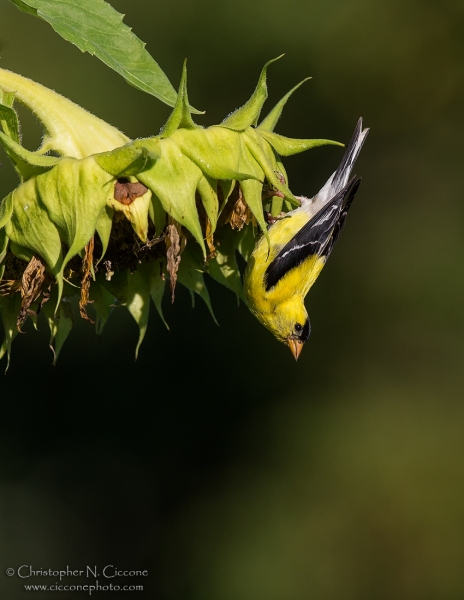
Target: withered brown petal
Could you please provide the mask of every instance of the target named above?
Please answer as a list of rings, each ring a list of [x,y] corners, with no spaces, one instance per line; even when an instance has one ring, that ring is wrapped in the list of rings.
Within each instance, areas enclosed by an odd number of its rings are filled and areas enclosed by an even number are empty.
[[[238,197],[235,203],[231,212],[227,218],[225,222],[230,224],[231,228],[239,231],[246,225],[253,220],[253,214],[247,204],[243,196],[241,189],[237,187],[238,191]]]
[[[175,288],[177,280],[177,273],[181,259],[181,254],[185,247],[187,241],[185,236],[182,231],[181,225],[176,221],[170,217],[166,231],[165,240],[167,248],[167,262],[166,267],[170,277],[171,297],[172,302],[174,302],[175,296]]]
[[[88,315],[86,309],[87,304],[94,302],[89,297],[91,279],[91,275],[93,264],[94,238],[93,236],[85,247],[85,253],[81,270],[83,274],[81,282],[81,287],[79,304],[80,316],[84,319],[90,321],[92,324],[96,324]]]
[[[216,255],[216,249],[214,243],[214,232],[212,231],[212,227],[211,222],[207,216],[205,217],[206,221],[206,242],[208,247],[209,253],[208,260],[215,257]]]
[[[30,305],[42,294],[42,288],[45,278],[45,266],[39,259],[34,256],[30,261],[25,270],[22,276],[21,283],[21,306],[17,321],[17,326],[19,331],[29,313]]]
[[[135,199],[144,195],[149,189],[141,183],[137,182],[133,183],[125,179],[120,179],[115,182],[114,193],[114,199],[125,205],[130,205]]]

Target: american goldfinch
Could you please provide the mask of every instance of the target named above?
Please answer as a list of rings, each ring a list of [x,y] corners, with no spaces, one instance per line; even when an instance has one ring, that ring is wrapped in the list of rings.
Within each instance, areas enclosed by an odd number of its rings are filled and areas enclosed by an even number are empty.
[[[251,311],[265,327],[269,329],[278,340],[288,345],[296,361],[310,334],[311,326],[304,303],[304,299],[326,262],[345,222],[347,214],[360,184],[361,178],[349,177],[369,130],[362,128],[362,119],[360,118],[339,167],[322,188],[313,198],[299,197],[301,206],[290,212],[270,226],[268,232],[270,244],[264,235],[259,239],[249,260],[244,279],[244,288]]]

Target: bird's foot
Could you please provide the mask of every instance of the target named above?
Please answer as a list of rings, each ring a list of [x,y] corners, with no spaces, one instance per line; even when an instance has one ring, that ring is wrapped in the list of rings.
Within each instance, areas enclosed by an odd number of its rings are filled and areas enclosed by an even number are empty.
[[[281,212],[280,214],[276,216],[271,216],[273,215],[269,212],[266,212],[265,215],[266,220],[269,225],[272,225],[277,221],[285,217],[286,215],[286,213],[285,212]]]

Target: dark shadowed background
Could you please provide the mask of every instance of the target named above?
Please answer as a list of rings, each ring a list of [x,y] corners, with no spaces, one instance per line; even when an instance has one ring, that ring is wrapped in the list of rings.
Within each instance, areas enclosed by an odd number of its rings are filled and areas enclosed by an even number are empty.
[[[148,569],[147,578],[99,580],[99,584],[144,584],[144,592],[131,592],[130,597],[163,600],[452,600],[464,597],[464,271],[463,196],[464,6],[460,0],[287,0],[188,1],[112,0],[177,87],[183,59],[189,55],[189,93],[192,104],[208,112],[196,121],[206,126],[217,123],[251,95],[263,63],[285,51],[286,57],[269,68],[269,108],[303,77],[313,76],[291,99],[276,130],[283,135],[348,140],[360,114],[371,132],[355,170],[364,180],[337,247],[307,301],[314,331],[298,363],[228,292],[209,281],[218,328],[199,299],[192,310],[188,293],[179,289],[174,306],[164,299],[169,333],[154,312],[137,363],[133,362],[138,329],[124,309],[115,310],[100,339],[86,322],[78,322],[54,368],[45,323],[14,341],[11,368],[0,380],[0,596],[13,600],[29,597],[23,583],[55,583],[53,578],[20,579],[6,576],[5,570],[23,565],[46,569],[113,565],[121,569]],[[157,134],[170,112],[167,106],[132,88],[103,64],[60,39],[47,24],[20,12],[6,0],[0,0],[0,65],[53,88],[134,137]],[[343,150],[326,146],[286,160],[292,191],[312,196],[337,166]],[[41,133],[35,119],[22,110],[25,145],[37,148]],[[2,198],[17,184],[3,153],[0,188]],[[85,598],[85,592],[62,592],[66,598]],[[66,584],[93,582],[68,577]],[[102,598],[124,595],[101,592]]]

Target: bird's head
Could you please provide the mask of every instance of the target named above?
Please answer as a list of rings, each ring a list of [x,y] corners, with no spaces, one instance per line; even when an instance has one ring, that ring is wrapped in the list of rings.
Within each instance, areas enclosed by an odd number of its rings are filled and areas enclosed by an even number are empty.
[[[296,361],[297,360],[303,348],[303,346],[309,337],[311,330],[309,318],[302,298],[297,294],[286,301],[276,305],[272,311],[263,322],[267,328],[271,331],[278,340],[288,345]]]

